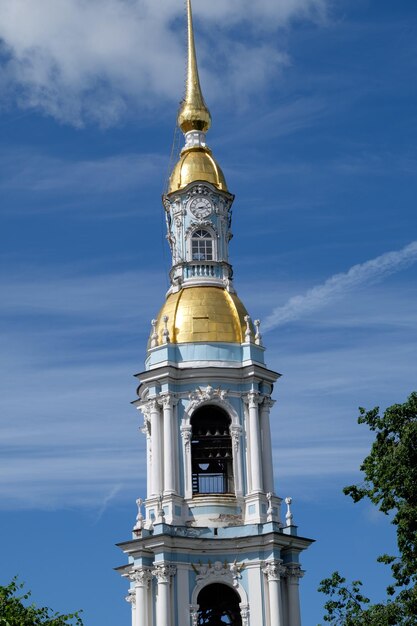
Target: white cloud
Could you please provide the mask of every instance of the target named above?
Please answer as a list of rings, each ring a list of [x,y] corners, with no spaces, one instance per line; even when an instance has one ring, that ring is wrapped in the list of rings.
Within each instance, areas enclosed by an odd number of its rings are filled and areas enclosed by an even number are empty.
[[[4,62],[0,76],[0,88],[4,98],[18,102],[21,107],[38,109],[60,120],[79,125],[90,119],[105,126],[115,123],[130,110],[149,108],[166,99],[180,100],[184,74],[184,13],[181,4],[175,0],[43,0],[37,3],[30,0],[3,0],[0,6],[0,50]],[[199,31],[216,29],[216,47],[221,57],[222,76],[215,68],[201,68],[212,97],[223,92],[226,80],[231,95],[256,90],[288,60],[284,51],[278,49],[278,43],[268,45],[246,38],[244,58],[241,43],[228,32],[226,27],[239,25],[252,33],[260,29],[271,32],[295,19],[321,20],[325,14],[327,0],[263,0],[256,3],[249,0],[215,0],[209,3],[195,2],[194,12],[205,27]],[[202,67],[205,58],[210,59],[209,46],[201,31],[198,42]],[[182,21],[179,29],[178,17]]]
[[[312,288],[304,295],[298,295],[293,297],[284,305],[275,309],[265,320],[263,326],[265,332],[292,321],[323,307],[331,302],[344,296],[352,290],[364,284],[372,283],[413,264],[417,261],[417,240],[413,242],[398,251],[387,252],[362,264],[353,265],[346,273],[340,273],[331,277],[322,284]]]

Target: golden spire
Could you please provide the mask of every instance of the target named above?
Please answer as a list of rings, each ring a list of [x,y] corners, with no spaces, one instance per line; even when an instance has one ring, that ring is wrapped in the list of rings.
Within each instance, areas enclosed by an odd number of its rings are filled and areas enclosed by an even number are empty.
[[[184,133],[194,130],[198,131],[205,132],[210,128],[211,122],[211,115],[204,101],[201,89],[198,70],[195,47],[191,5],[191,0],[186,0],[187,4],[188,40],[188,62],[187,67],[186,90],[185,96],[181,104],[178,115],[178,125]]]

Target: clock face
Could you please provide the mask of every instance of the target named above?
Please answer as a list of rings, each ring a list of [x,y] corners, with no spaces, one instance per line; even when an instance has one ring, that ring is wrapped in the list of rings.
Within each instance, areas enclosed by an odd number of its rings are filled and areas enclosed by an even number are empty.
[[[189,206],[190,210],[194,216],[200,219],[204,218],[211,214],[213,207],[212,202],[206,197],[196,197],[191,201]]]

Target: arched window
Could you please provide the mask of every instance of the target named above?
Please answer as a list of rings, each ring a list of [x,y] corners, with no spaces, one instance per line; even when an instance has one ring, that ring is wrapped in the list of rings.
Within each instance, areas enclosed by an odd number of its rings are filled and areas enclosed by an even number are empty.
[[[192,433],[191,453],[192,459],[192,484],[193,494],[221,494],[234,492],[232,445],[230,433],[230,418],[224,410],[216,406],[206,405],[195,411],[191,419]]]
[[[218,583],[213,583],[203,588],[198,595],[197,602],[199,606],[197,626],[217,626],[221,625],[228,626],[242,626],[242,619],[239,605],[240,598],[237,592],[229,586]]]
[[[212,235],[206,230],[200,229],[195,231],[192,235],[191,241],[192,253],[192,260],[203,261],[209,261],[213,260],[213,242]]]

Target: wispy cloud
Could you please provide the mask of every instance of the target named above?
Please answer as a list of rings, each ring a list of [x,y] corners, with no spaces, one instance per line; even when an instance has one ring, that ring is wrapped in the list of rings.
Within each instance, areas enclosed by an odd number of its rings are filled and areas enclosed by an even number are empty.
[[[264,332],[298,319],[304,315],[308,314],[325,306],[330,302],[343,297],[349,292],[362,285],[375,282],[390,274],[394,273],[413,264],[417,261],[417,240],[398,251],[393,251],[385,253],[364,263],[352,266],[346,273],[338,273],[331,277],[322,284],[312,288],[303,295],[294,296],[284,305],[275,309],[265,320],[263,326]]]
[[[0,92],[3,98],[16,102],[23,108],[38,109],[60,120],[78,125],[91,121],[110,126],[139,108],[145,110],[167,100],[179,100],[184,74],[184,16],[182,3],[175,0],[143,0],[139,2],[124,0],[43,0],[40,4],[27,0],[3,0],[0,6],[0,52],[3,62],[0,74]],[[297,19],[321,21],[326,13],[328,0],[265,0],[255,3],[249,0],[215,0],[209,3],[195,3],[195,15],[205,20],[199,43],[202,74],[213,98],[223,93],[225,80],[231,96],[257,91],[287,61],[286,52],[277,48],[283,43],[271,37],[271,43],[259,45],[259,30],[269,34]],[[211,67],[210,32],[215,24],[223,76],[218,76],[217,68]],[[241,58],[240,29],[233,29],[238,25],[246,31],[244,67]],[[178,17],[183,21],[178,29]]]

